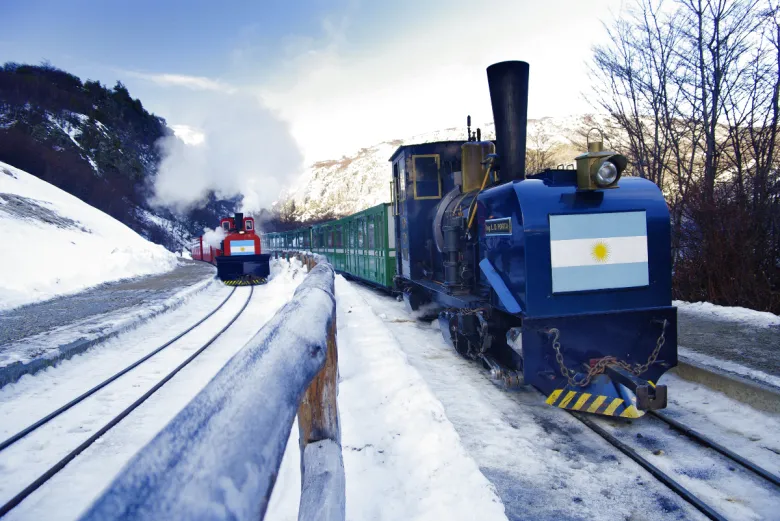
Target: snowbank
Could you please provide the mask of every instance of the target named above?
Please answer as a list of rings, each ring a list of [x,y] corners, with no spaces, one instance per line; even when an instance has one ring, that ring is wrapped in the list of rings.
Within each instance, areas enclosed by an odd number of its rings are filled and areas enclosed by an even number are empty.
[[[77,291],[106,282],[143,275],[165,272],[173,269],[177,264],[176,255],[146,240],[123,224],[71,195],[23,171],[0,162],[0,234],[4,246],[0,260],[0,310],[7,309]]]
[[[673,301],[673,305],[682,311],[701,316],[717,320],[741,322],[747,324],[757,327],[767,327],[780,325],[780,316],[767,312],[763,312],[741,307],[730,307],[715,305],[708,302],[700,302],[692,303],[681,301]]]
[[[506,520],[503,505],[489,482],[463,447],[455,429],[446,416],[442,405],[416,370],[412,367],[387,327],[348,282],[338,275],[336,281],[339,370],[340,376],[338,400],[341,423],[343,454],[346,477],[346,499],[347,519],[357,521],[384,520]],[[296,521],[300,494],[300,460],[297,428],[293,428],[265,521]]]

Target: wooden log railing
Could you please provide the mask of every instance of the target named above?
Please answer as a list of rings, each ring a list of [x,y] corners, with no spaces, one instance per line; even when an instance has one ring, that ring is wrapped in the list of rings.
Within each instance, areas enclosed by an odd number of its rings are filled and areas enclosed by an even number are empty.
[[[112,483],[83,516],[82,520],[126,519],[141,520],[180,519],[235,519],[258,520],[264,517],[296,414],[299,420],[302,481],[299,520],[343,521],[345,517],[345,484],[337,403],[336,311],[333,267],[323,261],[313,266],[314,259],[306,258],[311,269],[290,300],[217,374],[212,380],[166,427],[129,462]]]
[[[298,251],[299,250],[272,249],[268,252],[277,259],[282,258],[288,261],[293,258],[296,258],[310,270],[317,264],[320,262],[329,262],[325,255],[315,253]]]

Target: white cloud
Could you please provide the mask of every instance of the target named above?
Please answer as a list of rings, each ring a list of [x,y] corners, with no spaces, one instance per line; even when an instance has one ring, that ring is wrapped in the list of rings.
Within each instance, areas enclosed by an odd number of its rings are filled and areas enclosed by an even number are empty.
[[[566,116],[590,110],[581,93],[588,90],[587,63],[592,57],[591,46],[606,35],[600,21],[609,15],[607,8],[620,8],[622,0],[549,0],[539,3],[498,0],[474,10],[474,4],[456,0],[447,3],[420,16],[408,16],[408,11],[393,11],[394,19],[368,20],[357,18],[359,25],[349,25],[356,6],[349,7],[347,14],[332,15],[323,19],[320,38],[312,35],[286,36],[278,45],[281,64],[274,68],[252,62],[257,53],[248,37],[245,51],[237,48],[228,58],[234,68],[233,78],[244,78],[244,86],[208,77],[173,74],[125,73],[176,94],[168,103],[175,108],[169,116],[180,139],[171,138],[161,143],[166,155],[156,186],[157,200],[182,208],[193,205],[211,189],[225,196],[244,194],[247,208],[258,208],[272,203],[298,176],[304,162],[336,158],[375,143],[465,124],[466,114],[471,114],[476,126],[492,120],[485,68],[494,62],[519,59],[530,62],[529,117]],[[360,42],[354,28],[362,29]]]
[[[434,16],[404,17],[386,23],[399,23],[398,29],[388,38],[358,43],[350,40],[350,25],[328,23],[323,30],[326,36],[319,41],[303,39],[295,42],[292,53],[282,70],[258,87],[259,94],[290,123],[293,135],[302,146],[307,161],[332,158],[378,142],[465,123],[466,114],[472,114],[475,122],[492,121],[485,68],[498,61],[518,59],[528,61],[531,67],[529,117],[560,116],[587,111],[590,107],[580,94],[587,90],[586,63],[591,57],[591,46],[604,32],[599,19],[608,16],[607,7],[619,7],[621,0],[595,0],[589,2],[550,0],[542,4],[501,0],[475,10],[473,3],[436,11]]]
[[[152,82],[160,86],[173,87],[184,87],[192,90],[209,91],[215,91],[229,93],[234,93],[237,89],[225,82],[205,77],[167,73],[146,73],[135,71],[121,71],[122,74]]]

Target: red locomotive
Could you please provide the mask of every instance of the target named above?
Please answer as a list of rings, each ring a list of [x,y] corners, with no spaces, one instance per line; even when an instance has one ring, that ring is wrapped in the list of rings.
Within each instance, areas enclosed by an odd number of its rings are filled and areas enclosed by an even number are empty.
[[[265,283],[270,271],[269,263],[270,255],[262,253],[260,238],[255,231],[255,223],[253,217],[244,217],[242,213],[236,213],[234,217],[225,217],[220,220],[220,225],[225,235],[217,249],[208,244],[204,244],[203,236],[199,237],[198,242],[193,245],[191,252],[193,259],[212,263],[217,266],[218,277],[229,285],[252,285]]]

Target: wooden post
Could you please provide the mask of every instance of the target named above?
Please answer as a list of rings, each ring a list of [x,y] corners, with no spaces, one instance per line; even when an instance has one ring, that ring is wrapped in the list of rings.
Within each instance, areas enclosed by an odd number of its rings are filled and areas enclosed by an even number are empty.
[[[301,456],[301,496],[298,521],[306,521],[314,519],[328,521],[343,521],[345,517],[345,479],[341,449],[341,441],[337,402],[338,389],[337,384],[338,365],[336,335],[336,317],[334,312],[327,339],[327,351],[325,364],[308,388],[298,409],[299,441]]]
[[[336,319],[335,314],[328,333],[326,362],[323,368],[313,380],[305,394],[298,411],[300,440],[300,445],[302,452],[306,444],[326,439],[330,439],[340,443],[340,428],[338,420],[337,395],[337,372],[338,362],[336,342]]]

